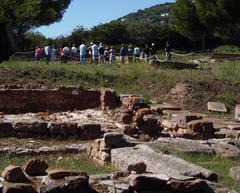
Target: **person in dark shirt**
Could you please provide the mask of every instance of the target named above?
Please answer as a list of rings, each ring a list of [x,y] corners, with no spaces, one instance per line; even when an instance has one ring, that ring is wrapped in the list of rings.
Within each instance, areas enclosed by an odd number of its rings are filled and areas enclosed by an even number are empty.
[[[172,49],[170,44],[168,43],[170,42],[166,42],[165,52],[166,60],[170,60],[171,58],[171,53]]]
[[[145,63],[146,62],[150,61],[149,60],[150,54],[150,49],[147,43],[144,50]]]
[[[157,51],[155,44],[156,43],[152,43],[151,48],[150,52],[151,51],[152,60],[153,64],[155,64],[157,59],[156,57]]]
[[[131,46],[129,46],[128,49],[128,59],[129,63],[132,63],[133,62],[133,58],[134,54]]]
[[[123,65],[125,62],[125,57],[127,56],[128,52],[128,51],[124,44],[123,44],[120,50],[120,60]]]

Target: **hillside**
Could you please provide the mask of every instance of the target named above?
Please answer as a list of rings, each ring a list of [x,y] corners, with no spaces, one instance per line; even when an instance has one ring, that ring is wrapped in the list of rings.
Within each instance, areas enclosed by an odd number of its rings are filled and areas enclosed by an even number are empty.
[[[141,9],[134,13],[131,13],[118,19],[118,20],[130,22],[143,21],[148,21],[154,24],[166,23],[170,23],[170,8],[173,3],[164,3],[166,4],[161,4],[153,6],[149,8],[143,9],[143,10]]]

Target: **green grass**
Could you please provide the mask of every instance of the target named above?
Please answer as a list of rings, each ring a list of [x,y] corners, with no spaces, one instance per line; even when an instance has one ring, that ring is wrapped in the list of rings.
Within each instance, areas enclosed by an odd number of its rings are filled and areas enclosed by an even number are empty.
[[[82,171],[87,172],[87,175],[112,173],[115,169],[112,165],[105,165],[103,166],[97,165],[90,160],[86,153],[82,153],[80,154],[55,154],[51,155],[27,156],[22,156],[14,157],[6,155],[4,156],[0,156],[0,172],[2,172],[4,168],[11,164],[12,165],[16,165],[21,166],[29,160],[34,159],[42,159],[46,161],[49,165],[50,168],[67,169],[67,170]]]
[[[125,64],[103,64],[99,65],[95,64],[70,64],[51,63],[47,64],[44,62],[37,64],[35,62],[25,61],[11,61],[9,62],[0,63],[0,83],[3,84],[15,83],[32,87],[39,87],[39,85],[47,85],[50,87],[55,87],[60,85],[67,86],[81,86],[85,88],[95,88],[106,87],[111,88],[122,94],[136,93],[141,94],[150,100],[157,98],[161,99],[157,103],[162,103],[166,95],[175,84],[180,81],[190,81],[197,86],[203,83],[209,82],[212,87],[215,81],[218,81],[224,85],[228,83],[240,83],[240,61],[233,61],[210,64],[201,64],[200,66],[204,68],[212,68],[211,72],[190,69],[180,70],[152,66],[145,62]],[[203,91],[199,91],[193,92],[197,101],[203,101],[202,104],[191,110],[197,110],[202,111],[205,106],[206,101],[214,98],[215,97],[209,98],[204,101],[205,96]],[[173,60],[178,60],[189,61],[204,57],[202,54],[194,54],[196,55],[185,57],[174,57]],[[231,104],[238,102],[238,98],[234,101],[225,97],[224,100]],[[211,93],[214,95],[219,95],[219,93]],[[235,96],[237,91],[234,92]]]
[[[213,171],[218,175],[218,180],[219,184],[225,187],[236,190],[236,191],[240,191],[240,183],[236,181],[233,180],[229,175],[229,171],[231,167],[233,167],[240,166],[240,159],[231,159],[215,156],[217,155],[208,155],[204,154],[200,155],[194,154],[182,154],[181,157],[182,158],[186,160],[196,164]]]

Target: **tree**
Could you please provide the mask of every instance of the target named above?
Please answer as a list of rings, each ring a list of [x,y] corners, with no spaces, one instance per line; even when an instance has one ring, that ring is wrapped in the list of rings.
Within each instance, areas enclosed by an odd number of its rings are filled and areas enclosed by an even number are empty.
[[[239,39],[240,29],[240,0],[210,0],[212,1],[206,0],[177,0],[175,5],[172,6],[173,16],[173,20],[177,30],[184,35],[192,39],[196,36],[197,38],[199,34],[208,34],[212,35],[216,37],[220,37],[223,39]]]
[[[177,0],[175,4],[172,7],[172,12],[173,22],[175,26],[177,31],[178,31],[185,36],[192,40],[197,40],[201,38],[203,34],[204,35],[207,34],[207,30],[205,26],[201,23],[198,17],[195,4],[195,1],[189,0]]]
[[[11,25],[15,31],[17,35],[21,36],[30,29],[44,25],[48,25],[56,21],[59,21],[63,16],[64,12],[68,6],[71,2],[71,0],[16,0],[0,0],[0,24],[5,22]]]

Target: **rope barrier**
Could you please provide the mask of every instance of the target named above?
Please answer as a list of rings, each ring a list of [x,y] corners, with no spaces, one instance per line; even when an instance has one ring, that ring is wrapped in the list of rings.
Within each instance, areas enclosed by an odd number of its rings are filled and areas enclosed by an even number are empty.
[[[186,54],[180,54],[172,52],[170,52],[172,55],[184,57],[193,55],[195,53],[193,52]]]

